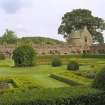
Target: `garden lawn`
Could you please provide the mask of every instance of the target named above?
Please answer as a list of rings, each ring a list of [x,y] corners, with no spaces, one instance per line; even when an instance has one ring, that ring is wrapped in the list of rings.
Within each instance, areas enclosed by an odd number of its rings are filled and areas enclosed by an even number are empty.
[[[52,78],[51,79],[50,74],[55,74],[65,77],[63,78],[67,78],[75,82],[85,85],[91,85],[92,82],[96,73],[102,68],[103,68],[105,64],[105,60],[104,59],[88,58],[81,58],[71,57],[73,58],[68,58],[68,59],[77,61],[81,66],[79,71],[67,71],[66,69],[66,65],[64,65],[60,67],[53,67],[50,65],[37,65],[34,67],[25,67],[21,68],[13,67],[13,61],[8,59],[0,61],[0,81],[5,80],[12,79],[17,86],[18,87],[28,87],[32,88],[33,87],[50,88],[70,87],[70,83],[68,86],[68,84]]]
[[[101,91],[94,89],[91,86],[93,80],[97,72],[99,72],[101,68],[103,68],[105,65],[105,61],[104,59],[88,58],[65,58],[68,59],[77,61],[80,65],[80,70],[76,71],[68,71],[67,69],[67,65],[63,65],[59,67],[53,67],[50,65],[37,65],[34,67],[13,67],[13,61],[8,59],[6,60],[0,61],[0,82],[5,81],[10,82],[13,84],[14,88],[12,88],[4,90],[0,90],[0,105],[38,105],[33,103],[37,103],[40,105],[44,102],[48,104],[45,104],[48,105],[52,105],[47,103],[50,103],[49,102],[50,99],[51,103],[55,102],[58,97],[59,100],[57,101],[62,102],[64,98],[64,100],[67,101],[67,99],[73,100],[73,102],[77,102],[75,101],[75,97],[83,96],[83,98],[79,99],[78,97],[78,100],[80,100],[86,98],[85,96],[90,97],[89,101],[90,103],[90,98],[92,102],[92,103],[97,101],[97,97],[93,102],[93,98],[92,100],[91,97],[92,95],[94,99],[94,94],[96,94],[95,97],[99,95],[96,95],[101,92]],[[61,79],[52,78],[51,75],[52,74],[62,77],[68,81],[69,80],[70,82],[61,81]],[[74,85],[70,83],[71,81],[78,84],[80,85]],[[81,105],[85,102],[77,101],[81,104],[79,105]],[[88,99],[87,97],[87,101],[88,103]],[[57,105],[59,104],[55,104],[53,105]],[[39,102],[42,103],[40,104],[39,104]],[[45,64],[44,60],[43,61]],[[74,98],[69,98],[72,97]]]
[[[1,67],[0,70],[0,81],[5,80],[12,79],[15,83],[17,86],[18,87],[35,87],[50,88],[56,88],[65,87],[69,87],[69,85],[65,83],[58,81],[49,77],[49,75],[50,75],[52,71],[52,67],[49,65],[39,65],[41,66],[31,67],[23,68],[7,67]],[[61,68],[62,70],[62,67]]]

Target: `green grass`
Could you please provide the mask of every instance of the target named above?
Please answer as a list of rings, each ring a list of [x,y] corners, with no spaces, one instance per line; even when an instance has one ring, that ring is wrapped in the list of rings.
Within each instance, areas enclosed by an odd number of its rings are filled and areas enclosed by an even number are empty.
[[[0,80],[5,79],[10,79],[14,80],[14,81],[17,85],[17,87],[33,87],[50,88],[56,88],[65,87],[69,87],[71,86],[67,84],[51,78],[50,77],[49,75],[55,73],[53,74],[59,75],[63,77],[71,80],[84,85],[91,85],[92,82],[94,77],[93,78],[89,78],[95,74],[103,67],[104,67],[105,61],[104,59],[90,58],[86,58],[72,57],[70,58],[66,57],[62,57],[63,59],[76,60],[81,66],[80,65],[80,70],[75,72],[71,71],[67,71],[66,69],[66,65],[64,65],[60,67],[53,67],[50,65],[38,65],[34,67],[30,67],[20,68],[13,67],[13,61],[8,59],[0,61]],[[46,60],[44,58],[44,57],[42,59]],[[48,57],[48,59],[50,58],[52,57]]]
[[[7,59],[5,60],[0,60],[0,67],[9,67],[14,65],[14,63],[12,59]]]
[[[46,88],[57,88],[64,87],[68,87],[70,86],[66,84],[56,80],[48,77],[49,76],[43,75],[45,76],[40,75],[37,75],[33,76],[33,79],[38,82],[36,83],[40,85],[39,86]]]
[[[98,91],[92,88],[91,87],[92,82],[96,73],[100,71],[100,69],[104,67],[105,65],[105,61],[104,59],[88,58],[71,57],[71,58],[68,57],[64,58],[63,56],[63,65],[59,67],[53,67],[50,65],[45,65],[46,64],[51,62],[48,60],[52,60],[48,58],[47,59],[47,63],[45,58],[42,58],[43,60],[44,65],[40,64],[42,65],[37,65],[34,67],[13,67],[14,64],[12,60],[9,59],[3,60],[0,61],[0,81],[8,80],[12,80],[15,86],[14,88],[1,91],[0,92],[1,96],[0,99],[1,101],[6,100],[6,98],[10,96],[10,98],[8,98],[8,101],[15,97],[15,100],[20,101],[20,96],[24,97],[23,100],[27,100],[29,98],[30,100],[35,98],[43,96],[44,98],[44,91],[51,91],[47,93],[46,94],[45,96],[49,95],[50,92],[53,92],[50,94],[54,94],[54,97],[58,97],[56,96],[62,97],[68,94],[66,90],[70,90],[69,97],[71,92],[71,95],[76,95],[82,93],[86,94],[84,93],[91,91]],[[77,61],[80,65],[80,70],[76,71],[68,71],[66,65],[69,60],[73,60]],[[80,84],[79,86],[75,86],[71,84],[69,84],[65,82],[60,81],[50,77],[50,74],[54,74],[62,77]],[[55,92],[56,88],[58,93]],[[40,57],[40,62],[42,62],[41,59]],[[39,95],[38,91],[39,92],[41,93]],[[40,91],[37,90],[41,89]],[[62,93],[59,92],[63,91],[62,92]],[[27,97],[24,96],[28,95],[27,96]],[[39,64],[39,62],[37,63]],[[36,91],[36,95],[35,93]],[[52,96],[53,98],[53,95]]]
[[[33,85],[33,87],[37,86],[35,87],[51,88],[67,87],[70,86],[66,84],[56,80],[49,77],[49,73],[50,75],[52,71],[52,67],[49,65],[42,65],[40,66],[26,68],[22,68],[6,67],[1,67],[0,70],[0,75],[1,79],[4,78],[8,79],[9,78],[13,79],[19,87],[27,87],[25,86],[29,87]]]

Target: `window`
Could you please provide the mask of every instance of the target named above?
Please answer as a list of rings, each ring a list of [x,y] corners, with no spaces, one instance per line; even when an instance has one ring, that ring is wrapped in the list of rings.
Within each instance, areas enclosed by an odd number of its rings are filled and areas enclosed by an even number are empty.
[[[87,44],[87,37],[85,37],[85,41]]]
[[[69,54],[65,52],[64,54],[66,55]]]
[[[83,50],[83,54],[86,54],[86,52],[87,51]]]

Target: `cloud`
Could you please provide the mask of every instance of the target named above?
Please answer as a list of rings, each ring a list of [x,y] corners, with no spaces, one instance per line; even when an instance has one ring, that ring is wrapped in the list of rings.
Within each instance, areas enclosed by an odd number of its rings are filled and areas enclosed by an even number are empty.
[[[27,0],[25,1],[25,0],[0,0],[0,6],[6,13],[11,14],[15,13],[26,5],[25,4],[27,4]],[[26,2],[26,3],[25,3]]]
[[[105,19],[105,13],[104,15],[105,7],[105,0],[101,0],[101,2],[98,0],[0,0],[0,35],[2,35],[3,31],[7,28],[9,28],[14,31],[16,32],[19,37],[26,36],[47,36],[52,38],[61,39],[62,41],[63,37],[57,34],[58,28],[61,22],[61,19],[64,14],[69,11],[72,11],[72,9],[81,8],[85,8],[91,10],[94,16],[103,17],[101,18]],[[104,33],[105,35],[105,32]]]

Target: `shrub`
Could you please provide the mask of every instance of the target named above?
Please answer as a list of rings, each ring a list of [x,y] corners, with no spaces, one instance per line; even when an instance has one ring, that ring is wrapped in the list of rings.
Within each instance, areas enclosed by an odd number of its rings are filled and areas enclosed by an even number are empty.
[[[93,87],[96,88],[100,89],[105,91],[105,68],[104,68],[99,72],[97,73],[95,78],[93,82]]]
[[[36,54],[33,48],[29,46],[24,46],[26,45],[22,46],[21,46],[17,48],[13,51],[13,61],[14,59],[15,66],[24,66],[22,67],[29,66],[33,66],[35,64],[35,60]]]
[[[67,70],[79,70],[79,64],[78,63],[74,61],[70,61],[67,66]]]
[[[74,81],[61,76],[55,74],[51,74],[50,77],[52,78],[60,81],[66,83],[70,85],[75,86],[82,85]]]
[[[4,60],[5,58],[4,54],[0,54],[0,60]]]
[[[60,58],[57,56],[55,56],[52,60],[52,65],[53,67],[57,67],[62,65]]]
[[[0,105],[105,105],[105,94],[97,91],[94,89],[83,87],[79,88],[77,87],[73,88],[75,87],[70,87],[66,88],[46,89],[37,88],[35,89],[30,89],[32,90],[25,88],[27,89],[22,88],[24,89],[15,89],[11,91],[6,91],[4,94],[4,91],[1,95],[0,93]]]
[[[82,54],[81,57],[84,58],[105,58],[105,54]]]

